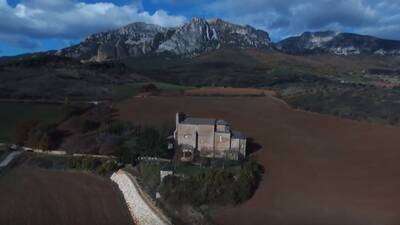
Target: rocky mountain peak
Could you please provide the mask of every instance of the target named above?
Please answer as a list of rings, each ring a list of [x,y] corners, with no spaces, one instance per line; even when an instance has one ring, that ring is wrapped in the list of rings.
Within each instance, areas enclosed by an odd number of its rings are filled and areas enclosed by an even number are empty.
[[[230,23],[219,19],[207,20],[199,18],[193,18],[189,23],[185,24],[177,29],[171,39],[160,45],[159,52],[168,51],[179,54],[191,55],[224,47],[235,48],[270,48],[271,42],[268,33],[249,26],[243,26]]]
[[[279,42],[275,45],[278,49],[287,53],[297,54],[316,53],[330,53],[338,55],[354,55],[365,54],[388,55],[400,55],[400,41],[387,40],[365,35],[362,35],[350,33],[343,33],[332,31],[320,31],[318,32],[305,32],[299,36],[290,37]]]
[[[195,17],[186,23],[178,27],[172,28],[168,28],[141,22],[132,23],[118,29],[91,35],[80,44],[58,51],[57,54],[69,57],[78,58],[83,60],[100,61],[118,59],[128,57],[134,57],[151,54],[157,54],[165,52],[169,52],[174,54],[188,56],[194,55],[220,48],[228,47],[231,48],[271,48],[271,43],[268,33],[264,31],[258,30],[250,26],[245,26],[233,24],[219,19],[208,21],[202,18]]]

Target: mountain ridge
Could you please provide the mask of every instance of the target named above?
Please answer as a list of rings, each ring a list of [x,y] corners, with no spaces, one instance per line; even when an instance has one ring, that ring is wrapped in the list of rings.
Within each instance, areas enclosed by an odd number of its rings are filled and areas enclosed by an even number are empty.
[[[358,55],[362,54],[383,55],[400,55],[400,41],[394,40],[384,39],[368,35],[363,35],[352,33],[329,31],[305,32],[298,36],[293,36],[280,41],[276,45],[277,49],[283,52],[291,54],[323,53],[331,53],[337,55]]]
[[[135,22],[116,29],[92,34],[78,44],[55,51],[51,51],[47,53],[81,60],[98,62],[153,55],[174,55],[186,57],[192,57],[222,48],[255,49],[279,51],[288,54],[330,54],[346,56],[351,55],[360,55],[364,54],[373,55],[396,56],[400,55],[400,40],[390,40],[367,35],[363,35],[352,33],[329,31],[304,32],[297,36],[292,36],[275,43],[271,41],[268,32],[248,25],[238,25],[218,18],[212,19],[195,18],[180,26],[174,27],[163,27],[158,25],[141,22]],[[19,57],[0,57],[1,61]],[[24,55],[36,55],[34,53]]]
[[[224,21],[220,19],[211,20],[207,20],[200,18],[194,18],[181,26],[171,28],[161,27],[161,26],[139,22],[132,23],[121,28],[109,31],[92,34],[79,44],[59,50],[56,54],[62,56],[70,57],[90,61],[101,61],[125,58],[128,57],[135,57],[152,54],[159,54],[170,53],[178,55],[191,56],[225,47],[253,48],[272,49],[272,43],[267,32],[248,26],[238,25]]]

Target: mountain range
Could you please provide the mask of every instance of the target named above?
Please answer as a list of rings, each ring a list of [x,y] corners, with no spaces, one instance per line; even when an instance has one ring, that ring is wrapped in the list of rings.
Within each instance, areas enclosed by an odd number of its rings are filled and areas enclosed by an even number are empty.
[[[250,26],[242,26],[226,22],[220,19],[208,20],[197,18],[193,18],[191,21],[181,26],[173,28],[167,28],[156,25],[139,22],[130,24],[119,29],[114,30],[91,35],[78,45],[63,49],[55,53],[58,55],[92,61],[100,61],[130,57],[135,57],[153,54],[170,54],[190,56],[222,48],[248,48],[271,49],[272,45],[271,41],[267,32],[256,29]]]
[[[342,33],[331,31],[324,31],[322,32],[305,32],[299,36],[294,37],[290,37],[281,41],[276,44],[277,49],[287,53],[295,54],[316,53],[330,53],[338,55],[355,55],[364,54],[387,55],[400,55],[400,41],[382,39],[370,36],[350,33]]]
[[[85,61],[103,61],[151,55],[170,54],[182,56],[193,56],[219,49],[226,48],[274,50],[290,54],[304,54],[327,53],[338,55],[358,55],[362,54],[377,55],[400,55],[400,41],[382,39],[370,36],[348,33],[341,33],[332,31],[310,32],[305,32],[301,35],[287,38],[274,44],[270,38],[268,32],[248,26],[238,25],[218,19],[207,20],[199,18],[193,18],[192,20],[178,27],[166,27],[140,22],[133,23],[118,29],[91,35],[80,43],[76,45],[59,50],[55,54],[61,56],[71,57]]]

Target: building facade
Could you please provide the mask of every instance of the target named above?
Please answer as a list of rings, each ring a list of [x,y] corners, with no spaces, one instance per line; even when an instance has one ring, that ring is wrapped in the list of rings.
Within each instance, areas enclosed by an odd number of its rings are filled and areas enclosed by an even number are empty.
[[[176,129],[174,133],[174,137],[177,144],[182,151],[182,161],[191,161],[197,152],[201,157],[214,158],[222,158],[234,160],[238,160],[244,158],[246,155],[246,137],[240,132],[231,130],[230,124],[223,120],[202,118],[189,117],[180,113],[176,113]]]

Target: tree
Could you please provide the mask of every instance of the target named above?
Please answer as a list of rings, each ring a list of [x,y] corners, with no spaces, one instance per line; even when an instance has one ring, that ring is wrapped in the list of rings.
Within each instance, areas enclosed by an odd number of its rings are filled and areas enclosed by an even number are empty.
[[[37,126],[39,122],[36,120],[27,120],[29,121],[24,121],[17,123],[15,130],[14,138],[14,142],[19,145],[25,145],[29,137],[29,134],[33,128]]]
[[[123,162],[130,163],[135,163],[136,159],[141,156],[154,157],[159,157],[164,158],[169,157],[173,154],[167,149],[167,142],[166,138],[168,134],[167,129],[159,129],[152,127],[134,127],[133,125],[132,129],[133,131],[130,136],[123,141],[120,148],[120,157]]]

